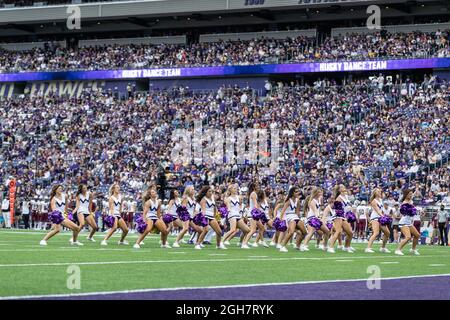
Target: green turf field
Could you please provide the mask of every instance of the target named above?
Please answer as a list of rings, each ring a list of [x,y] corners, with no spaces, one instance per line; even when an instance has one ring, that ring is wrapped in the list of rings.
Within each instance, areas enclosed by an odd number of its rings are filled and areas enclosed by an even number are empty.
[[[130,246],[117,246],[117,234],[110,240],[107,248],[99,245],[104,234],[96,234],[96,243],[86,241],[86,232],[79,237],[84,247],[74,247],[69,244],[70,233],[63,233],[49,240],[47,248],[38,245],[44,233],[39,231],[0,231],[0,297],[13,296],[55,294],[69,294],[87,292],[116,291],[155,288],[193,287],[265,283],[292,282],[315,280],[364,279],[368,277],[367,268],[372,265],[380,266],[382,278],[399,276],[445,274],[450,273],[450,247],[430,246],[419,246],[420,256],[409,255],[409,246],[404,250],[405,256],[401,257],[390,254],[382,254],[378,252],[379,245],[375,243],[376,254],[364,254],[365,244],[353,244],[357,251],[353,254],[342,252],[331,254],[316,250],[312,241],[309,252],[300,252],[291,248],[288,253],[281,253],[273,248],[253,248],[249,250],[243,250],[237,247],[234,239],[228,250],[216,250],[213,244],[200,251],[194,250],[192,245],[184,245],[177,249],[161,249],[158,244],[159,236],[153,235],[145,240],[145,245],[139,250],[131,248],[137,234],[130,234],[127,238]],[[68,268],[72,265],[78,265],[81,271],[81,289],[67,289]],[[394,250],[395,245],[389,245],[389,249]]]

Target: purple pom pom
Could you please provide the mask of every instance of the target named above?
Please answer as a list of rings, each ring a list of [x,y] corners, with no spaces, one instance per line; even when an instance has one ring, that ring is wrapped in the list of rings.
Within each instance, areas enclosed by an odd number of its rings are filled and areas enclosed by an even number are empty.
[[[383,216],[379,218],[379,223],[383,226],[387,226],[391,224],[392,222],[392,218],[388,216]]]
[[[115,217],[110,215],[108,215],[104,220],[105,225],[109,228],[112,228],[114,225],[115,221]]]
[[[256,208],[254,208],[253,210],[252,208],[251,214],[252,218],[257,221],[261,220],[259,219],[264,219],[265,215],[262,211]]]
[[[168,213],[164,214],[162,217],[162,220],[167,224],[168,224],[174,221],[175,219],[175,217],[170,214],[166,214]]]
[[[329,222],[327,224],[327,228],[330,230],[334,229],[333,228],[333,223]]]
[[[143,222],[139,223],[136,229],[138,232],[142,234],[143,233],[144,233],[148,225],[147,224],[145,221],[141,221]]]
[[[218,212],[219,212],[222,218],[227,218],[229,213],[228,209],[225,205],[223,206],[222,206],[218,208]]]
[[[57,211],[52,211],[48,216],[49,221],[53,223],[54,224],[61,224],[64,220],[64,218],[61,212]]]
[[[336,201],[335,200],[333,209],[336,211],[344,211],[344,208],[342,202],[338,201]]]
[[[281,220],[280,218],[276,218],[273,223],[273,225],[276,230],[281,232],[285,232],[287,229],[287,225],[285,220]]]
[[[193,222],[197,225],[204,227],[208,225],[208,221],[206,217],[202,214],[200,213],[193,218]]]
[[[407,203],[403,203],[400,208],[400,212],[402,215],[411,216],[415,216],[417,212],[416,208],[412,205]]]
[[[71,212],[69,212],[67,216],[68,220],[73,221],[73,213]]]
[[[318,218],[317,217],[313,217],[309,219],[308,219],[307,223],[312,227],[316,229],[317,230],[319,230],[320,229],[322,225],[322,221]]]
[[[140,214],[136,214],[134,217],[134,221],[136,224],[140,224],[144,222],[143,216]]]
[[[349,210],[346,214],[346,218],[349,223],[355,222],[356,221],[356,217],[354,213],[350,211]]]
[[[180,220],[183,221],[188,221],[190,219],[190,215],[186,207],[187,206],[179,206],[176,211]]]

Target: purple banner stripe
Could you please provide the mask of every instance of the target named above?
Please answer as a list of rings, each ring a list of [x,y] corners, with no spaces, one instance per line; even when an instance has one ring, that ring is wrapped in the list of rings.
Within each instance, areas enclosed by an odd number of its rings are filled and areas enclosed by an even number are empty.
[[[450,68],[450,58],[431,58],[428,59],[375,60],[363,61],[351,61],[311,63],[285,64],[273,64],[241,66],[240,65],[230,66],[199,67],[183,68],[163,68],[128,70],[79,71],[49,72],[31,72],[0,74],[0,82],[40,81],[63,80],[86,80],[121,79],[160,78],[198,77],[211,76],[226,76],[268,74],[299,73],[331,72],[369,71],[378,70],[419,69]]]

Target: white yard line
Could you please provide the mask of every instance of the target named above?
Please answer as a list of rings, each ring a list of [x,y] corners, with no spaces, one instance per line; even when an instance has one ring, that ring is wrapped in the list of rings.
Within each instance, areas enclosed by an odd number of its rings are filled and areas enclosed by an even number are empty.
[[[361,279],[332,280],[310,281],[289,282],[271,283],[245,284],[241,285],[227,285],[215,286],[193,287],[158,288],[130,290],[114,291],[92,292],[72,294],[60,294],[38,295],[10,296],[0,297],[0,300],[27,299],[36,298],[47,298],[70,297],[78,297],[94,295],[124,294],[135,293],[170,291],[200,289],[212,289],[235,288],[257,287],[266,286],[296,285],[309,284],[334,283],[367,281],[366,277]],[[381,280],[387,280],[410,279],[430,277],[443,277],[450,276],[450,274],[433,274],[431,275],[424,275],[402,276],[381,278]]]
[[[176,262],[179,263],[218,262],[227,262],[250,261],[255,261],[257,259],[245,258],[214,259],[189,259],[177,260],[173,259],[165,260],[142,260],[136,261],[132,260],[114,261],[101,261],[79,262],[50,263],[41,263],[19,264],[0,264],[0,267],[30,267],[53,266],[83,265],[107,265],[130,264],[142,264],[165,263],[172,263]],[[306,260],[313,260],[317,261],[326,260],[336,260],[336,257],[327,257],[321,258],[317,257],[313,258],[303,257],[286,257],[282,258],[261,258],[256,261],[285,261]],[[393,259],[385,255],[379,256],[372,256],[351,257],[354,259]],[[407,256],[399,257],[399,259],[416,258],[429,258],[430,256],[421,255],[423,256]],[[96,251],[101,249],[92,249]]]

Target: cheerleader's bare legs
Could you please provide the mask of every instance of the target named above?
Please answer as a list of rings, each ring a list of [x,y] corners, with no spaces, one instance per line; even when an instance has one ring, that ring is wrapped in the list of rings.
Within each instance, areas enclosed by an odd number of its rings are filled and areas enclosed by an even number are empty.
[[[154,226],[160,231],[161,235],[162,245],[163,247],[167,247],[167,238],[169,233],[165,224],[161,219],[146,219],[147,226],[145,230],[142,234],[140,234],[136,242],[137,245],[139,246],[146,236],[150,233]]]
[[[115,231],[119,228],[122,230],[120,242],[118,243],[123,244],[125,244],[124,240],[127,235],[129,231],[127,226],[125,222],[122,218],[115,217],[115,219],[113,227],[109,229],[105,238],[104,239],[105,242],[113,235]]]
[[[245,223],[242,219],[233,218],[229,220],[230,226],[230,230],[226,233],[225,234],[223,238],[224,242],[227,241],[231,241],[233,237],[237,234],[239,228],[241,230],[243,234],[241,236],[245,237],[250,231],[250,229]]]
[[[181,242],[186,233],[189,231],[189,227],[191,227],[194,231],[194,233],[199,233],[199,235],[203,231],[201,227],[195,224],[190,220],[188,220],[183,222],[182,223],[182,229],[178,235],[175,242],[177,243]]]
[[[351,242],[353,238],[353,234],[351,225],[348,221],[344,220],[343,219],[342,225],[342,229],[345,233],[346,235],[345,242],[345,246],[343,250],[347,252],[353,253],[354,249],[351,246]]]
[[[77,214],[80,227],[80,231],[84,227],[86,223],[90,226],[91,229],[89,235],[87,239],[91,241],[95,241],[93,238],[94,234],[98,231],[98,227],[93,216],[91,214],[89,215],[85,218],[84,215],[85,214],[79,213]]]
[[[387,242],[390,236],[390,232],[387,226],[381,226],[378,220],[374,220],[371,222],[373,234],[372,235],[369,239],[367,247],[366,252],[371,252],[367,250],[367,249],[371,249],[373,244],[373,243],[378,236],[380,232],[380,228],[383,233],[382,241],[381,252],[385,252]]]
[[[41,242],[41,245],[46,245],[46,242],[61,231],[61,225],[73,231],[73,242],[77,244],[77,238],[80,231],[80,227],[73,222],[65,218],[61,224],[52,224],[52,230],[46,234],[46,235]]]
[[[396,251],[396,254],[401,251],[408,242],[412,239],[412,247],[411,252],[412,252],[417,255],[419,255],[419,254],[416,248],[420,237],[420,235],[417,229],[413,226],[402,226],[401,229],[402,234],[404,235],[404,239],[400,242],[398,247]]]

